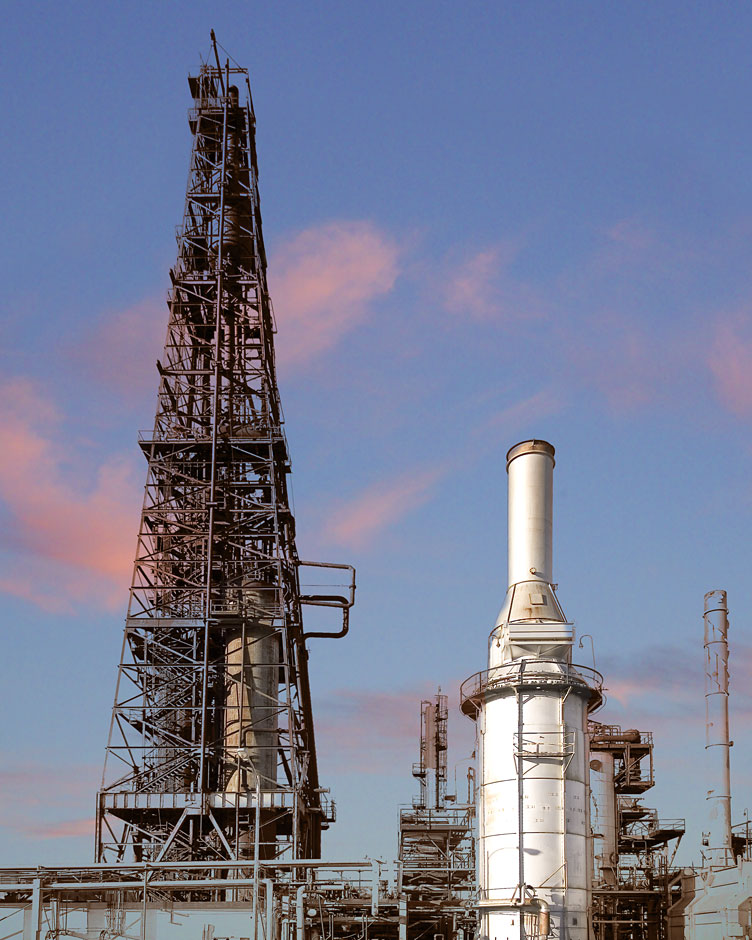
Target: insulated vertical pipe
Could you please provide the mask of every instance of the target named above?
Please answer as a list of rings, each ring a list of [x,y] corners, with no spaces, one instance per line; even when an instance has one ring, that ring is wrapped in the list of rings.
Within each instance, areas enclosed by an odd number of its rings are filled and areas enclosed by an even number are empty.
[[[511,448],[507,455],[508,488],[508,586],[524,581],[537,580],[550,583],[553,579],[552,545],[554,446],[544,441],[533,440],[520,443]]]
[[[260,779],[262,789],[274,789],[276,785],[279,707],[277,694],[279,665],[278,638],[275,631],[272,607],[273,588],[253,584],[243,590],[243,606],[248,616],[244,630],[231,634],[226,644],[226,665],[229,685],[225,710],[225,743],[228,759],[228,778],[224,789],[233,792],[246,792],[252,790]],[[238,769],[237,760],[239,752],[248,770]]]
[[[617,882],[617,836],[615,774],[615,763],[613,751],[596,749],[594,758],[590,762],[590,778],[593,809],[591,816],[596,883],[600,886],[616,887]]]
[[[260,880],[265,887],[266,924],[265,933],[265,940],[276,940],[276,936],[274,916],[274,883],[272,879],[266,878]]]
[[[301,884],[296,893],[296,940],[304,940],[305,924],[305,896],[306,886]]]
[[[708,856],[711,864],[720,865],[733,864],[731,824],[730,753],[728,702],[729,692],[728,651],[728,612],[726,591],[716,590],[706,593],[704,607],[706,710],[706,750],[710,758],[711,773],[714,785],[708,792],[707,798],[709,806],[709,831]]]

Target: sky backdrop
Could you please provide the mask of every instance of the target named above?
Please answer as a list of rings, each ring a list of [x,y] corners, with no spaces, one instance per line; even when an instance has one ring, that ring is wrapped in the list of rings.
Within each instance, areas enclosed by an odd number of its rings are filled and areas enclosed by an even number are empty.
[[[252,75],[280,385],[295,473],[292,476],[301,557],[353,563],[358,571],[357,603],[345,641],[312,641],[310,659],[322,781],[332,787],[340,818],[324,843],[327,856],[394,858],[399,805],[413,796],[410,766],[418,755],[419,701],[440,686],[451,697],[451,768],[463,779],[473,726],[456,711],[461,680],[485,667],[486,641],[506,590],[506,452],[512,443],[537,436],[555,446],[555,580],[578,635],[590,634],[609,699],[601,719],[655,732],[657,787],[645,797],[665,817],[687,817],[681,860],[697,859],[709,781],[704,768],[703,593],[728,589],[731,619],[733,817],[752,802],[752,4],[661,2],[16,2],[4,14],[0,353],[0,864],[86,863],[92,859],[94,794],[101,776],[146,465],[137,450],[136,431],[152,424],[175,228],[181,220],[191,138],[187,76],[209,52],[209,30]],[[592,665],[589,639],[575,657]]]

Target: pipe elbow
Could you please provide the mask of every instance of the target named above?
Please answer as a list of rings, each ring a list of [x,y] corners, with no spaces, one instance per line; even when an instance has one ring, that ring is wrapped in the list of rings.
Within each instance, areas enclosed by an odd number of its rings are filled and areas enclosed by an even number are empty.
[[[550,910],[548,902],[541,898],[537,898],[538,909],[538,936],[542,938],[550,936]]]

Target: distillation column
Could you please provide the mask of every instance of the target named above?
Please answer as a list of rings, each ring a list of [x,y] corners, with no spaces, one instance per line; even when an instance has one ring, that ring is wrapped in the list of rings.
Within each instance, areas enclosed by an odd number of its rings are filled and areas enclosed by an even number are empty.
[[[593,836],[593,849],[595,880],[597,884],[613,888],[617,883],[618,844],[617,809],[617,801],[615,789],[615,757],[613,752],[605,748],[594,753],[594,759],[590,761],[590,782],[592,793],[592,809],[591,828]]]
[[[490,940],[514,940],[534,936],[587,940],[591,890],[588,839],[588,775],[587,714],[601,702],[599,675],[571,664],[573,631],[556,599],[552,562],[552,527],[554,448],[544,441],[525,441],[508,452],[508,587],[505,602],[490,637],[489,668],[466,681],[461,693],[463,711],[476,717],[479,743],[478,850],[481,926],[479,937]]]
[[[714,866],[734,865],[732,846],[730,769],[728,638],[728,612],[726,591],[721,590],[707,592],[704,599],[704,617],[706,680],[706,751],[710,759],[712,778],[717,784],[708,791],[707,799],[709,805],[708,862]]]

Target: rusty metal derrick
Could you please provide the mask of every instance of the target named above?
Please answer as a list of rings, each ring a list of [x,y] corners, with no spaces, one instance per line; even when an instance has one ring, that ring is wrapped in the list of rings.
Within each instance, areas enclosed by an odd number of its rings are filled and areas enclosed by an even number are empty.
[[[193,141],[183,220],[177,235],[178,259],[170,273],[169,320],[163,355],[158,363],[159,387],[153,431],[139,435],[148,468],[105,771],[97,808],[97,861],[165,861],[319,856],[321,830],[334,818],[319,785],[301,603],[340,607],[346,617],[354,593],[354,571],[347,594],[301,597],[298,553],[287,485],[290,463],[275,372],[273,313],[269,296],[259,202],[254,110],[246,70],[220,62],[214,45],[214,60],[188,79],[194,103],[188,114]]]

